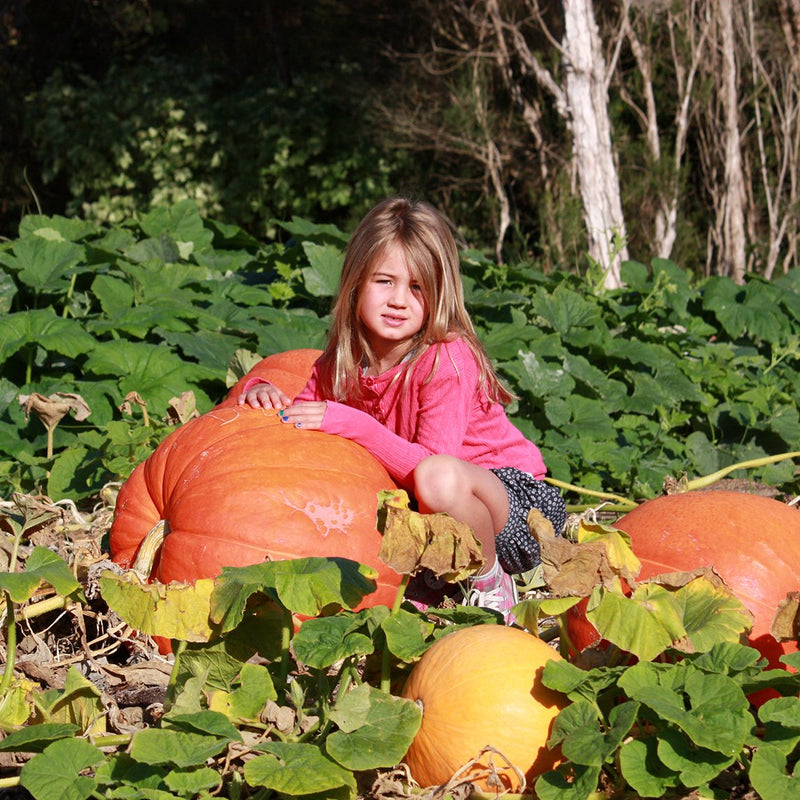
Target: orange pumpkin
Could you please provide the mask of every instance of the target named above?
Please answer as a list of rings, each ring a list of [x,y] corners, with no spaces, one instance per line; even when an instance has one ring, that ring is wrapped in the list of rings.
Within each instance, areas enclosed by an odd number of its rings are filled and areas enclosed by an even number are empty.
[[[365,598],[364,605],[392,604],[401,577],[378,559],[381,537],[376,528],[377,492],[396,486],[384,468],[362,447],[346,439],[316,431],[302,431],[281,423],[275,411],[238,406],[235,401],[244,383],[244,378],[220,405],[172,432],[146,461],[137,466],[120,491],[110,534],[111,558],[129,568],[144,537],[161,519],[167,522],[166,536],[156,558],[151,578],[163,582],[188,582],[218,575],[223,566],[246,566],[264,561],[315,556],[346,557],[378,569],[378,590]],[[294,396],[303,388],[319,351],[307,350],[266,357],[247,377],[258,373]]]
[[[774,667],[781,666],[777,660],[782,654],[798,650],[796,642],[779,643],[769,632],[775,611],[788,592],[800,590],[800,512],[776,500],[756,495],[726,491],[678,493],[647,501],[619,519],[614,526],[631,535],[633,550],[643,565],[638,579],[646,579],[659,574],[713,566],[737,597],[755,616],[749,641]],[[597,632],[578,610],[569,619],[569,635],[580,650],[597,639]]]
[[[418,704],[422,710],[421,726],[404,760],[418,784],[424,787],[443,784],[487,746],[494,748],[524,773],[528,788],[537,776],[553,768],[561,760],[560,751],[546,748],[554,718],[566,703],[565,696],[542,685],[541,673],[548,659],[560,660],[559,654],[535,636],[520,629],[505,626],[482,625],[461,629],[446,635],[429,648],[414,667],[401,694]],[[494,765],[503,788],[510,791],[522,791],[518,777],[499,755],[494,755]],[[463,774],[485,790],[493,788],[487,781],[489,754],[485,754]]]

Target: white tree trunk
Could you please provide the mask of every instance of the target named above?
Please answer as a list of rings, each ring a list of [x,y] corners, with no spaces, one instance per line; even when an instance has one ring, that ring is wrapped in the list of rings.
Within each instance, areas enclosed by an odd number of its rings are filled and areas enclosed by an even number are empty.
[[[604,284],[608,289],[621,286],[620,263],[627,258],[626,233],[621,203],[619,182],[612,148],[604,58],[591,0],[563,0],[565,23],[562,45],[565,71],[565,93],[570,114],[569,123],[573,139],[573,151],[578,172],[584,219],[587,230],[590,257],[603,267],[605,274]]]
[[[720,16],[720,44],[722,51],[722,101],[725,117],[725,186],[723,230],[724,234],[723,257],[727,272],[736,282],[743,282],[746,270],[745,191],[745,180],[743,171],[738,109],[738,84],[733,6],[730,0],[719,0],[716,11]]]

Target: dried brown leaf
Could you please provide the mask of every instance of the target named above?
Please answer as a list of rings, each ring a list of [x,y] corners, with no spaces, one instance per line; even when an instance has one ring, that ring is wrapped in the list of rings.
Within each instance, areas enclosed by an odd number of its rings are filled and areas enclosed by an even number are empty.
[[[790,592],[779,605],[774,616],[770,629],[771,635],[779,641],[796,640],[800,632],[800,592]]]
[[[463,580],[480,568],[484,562],[480,544],[471,528],[446,514],[424,514],[410,510],[408,495],[402,491],[381,493],[378,518],[383,537],[379,558],[401,574],[414,574],[425,567],[448,582]]]
[[[57,392],[48,396],[37,393],[33,393],[29,395],[20,395],[18,399],[23,408],[27,419],[33,412],[48,429],[53,429],[68,412],[73,411],[73,415],[77,421],[84,421],[91,413],[89,406],[81,396],[75,393]]]

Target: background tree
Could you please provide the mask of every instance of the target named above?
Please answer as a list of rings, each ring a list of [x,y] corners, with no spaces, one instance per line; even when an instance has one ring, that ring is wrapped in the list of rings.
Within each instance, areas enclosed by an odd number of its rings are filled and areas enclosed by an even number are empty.
[[[670,257],[697,274],[774,275],[797,267],[800,171],[800,0],[609,0],[455,0],[447,4],[424,0],[389,5],[379,0],[318,0],[312,5],[243,0],[235,8],[208,0],[77,0],[69,3],[0,0],[0,235],[14,236],[21,214],[35,209],[111,220],[189,196],[211,215],[240,225],[257,236],[276,234],[275,221],[301,215],[349,228],[365,208],[392,190],[425,196],[443,208],[458,226],[465,244],[487,252],[496,262],[533,261],[540,269],[593,270],[613,286],[621,258]]]

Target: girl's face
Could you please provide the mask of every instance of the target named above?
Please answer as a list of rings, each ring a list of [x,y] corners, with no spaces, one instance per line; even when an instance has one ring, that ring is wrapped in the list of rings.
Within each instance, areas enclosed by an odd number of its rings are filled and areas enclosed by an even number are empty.
[[[400,358],[405,354],[404,347],[412,337],[421,330],[426,320],[427,306],[420,282],[409,268],[404,250],[399,244],[392,244],[378,260],[359,291],[357,311],[358,317],[364,327],[371,346],[380,359],[391,360],[391,354],[396,350]]]

